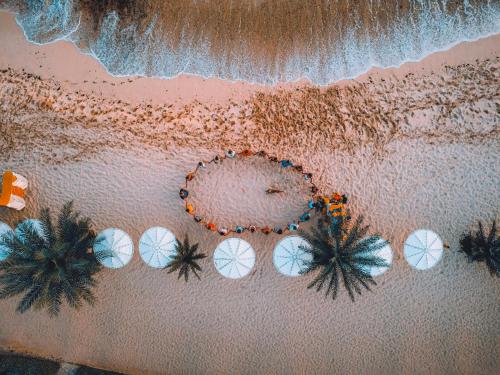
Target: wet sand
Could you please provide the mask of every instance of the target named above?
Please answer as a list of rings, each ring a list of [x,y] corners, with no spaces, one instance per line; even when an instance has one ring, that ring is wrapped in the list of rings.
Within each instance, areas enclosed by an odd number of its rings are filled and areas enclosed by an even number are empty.
[[[133,374],[198,373],[351,374],[494,374],[500,369],[498,339],[500,335],[500,287],[483,265],[469,264],[458,251],[458,235],[479,219],[488,220],[499,216],[500,189],[499,36],[461,45],[399,68],[372,71],[364,76],[320,90],[305,82],[268,87],[183,76],[170,81],[109,77],[97,63],[62,41],[45,47],[27,44],[11,16],[0,12],[0,43],[8,52],[0,56],[0,168],[11,168],[29,178],[30,187],[26,210],[20,213],[0,209],[0,219],[10,224],[37,213],[40,207],[48,206],[55,210],[71,198],[81,212],[92,217],[98,230],[114,226],[127,230],[136,244],[143,230],[161,224],[182,238],[186,232],[211,256],[221,237],[202,229],[185,213],[177,192],[185,176],[197,163],[227,149],[259,148],[283,158],[288,158],[315,174],[320,189],[326,193],[338,190],[349,194],[354,214],[364,214],[373,229],[391,242],[396,258],[392,269],[376,280],[379,284],[352,304],[344,292],[334,302],[306,288],[309,277],[287,278],[273,270],[272,251],[280,235],[243,234],[257,252],[256,266],[249,276],[238,281],[222,279],[208,257],[202,263],[202,280],[184,284],[165,271],[148,268],[136,253],[127,268],[100,273],[96,308],[85,307],[77,312],[64,308],[57,320],[40,313],[15,314],[16,300],[0,301],[0,346]],[[200,185],[209,187],[199,201],[218,218],[227,215],[217,202],[221,195],[232,198],[231,220],[246,219],[251,204],[255,218],[263,220],[275,208],[294,217],[294,202],[274,204],[250,189],[243,205],[234,199],[257,174],[264,182],[273,181],[273,171],[246,173],[225,166],[217,173],[206,174]],[[422,226],[436,231],[450,246],[440,264],[426,273],[410,269],[402,255],[402,242],[411,231]],[[238,184],[220,185],[220,180],[239,178]]]
[[[275,0],[271,2],[259,0],[223,0],[115,1],[60,1],[48,0],[40,3],[18,0],[0,0],[0,6],[18,12],[17,20],[30,41],[43,44],[61,39],[74,41],[80,50],[97,58],[114,75],[173,78],[184,73],[217,78],[269,84],[280,82],[293,82],[304,77],[316,84],[327,85],[342,79],[356,77],[374,66],[387,67],[421,59],[432,52],[446,50],[460,42],[473,40],[500,33],[500,4],[494,1],[474,0],[405,0],[391,1],[321,0]]]

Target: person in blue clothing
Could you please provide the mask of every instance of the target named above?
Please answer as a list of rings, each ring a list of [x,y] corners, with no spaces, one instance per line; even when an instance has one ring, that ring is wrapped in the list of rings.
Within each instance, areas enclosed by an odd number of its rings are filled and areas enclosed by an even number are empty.
[[[181,190],[180,188],[179,195],[181,199],[186,199],[188,197],[189,193],[187,190],[182,188]]]

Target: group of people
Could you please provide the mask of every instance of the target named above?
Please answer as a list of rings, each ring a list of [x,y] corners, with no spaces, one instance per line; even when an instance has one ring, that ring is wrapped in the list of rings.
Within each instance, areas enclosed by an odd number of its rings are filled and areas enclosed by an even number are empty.
[[[181,188],[179,192],[180,198],[184,201],[186,212],[192,216],[196,222],[200,223],[205,226],[208,230],[216,232],[223,236],[225,236],[232,232],[239,234],[248,231],[252,233],[259,232],[266,234],[274,233],[281,234],[287,231],[292,232],[298,230],[301,223],[309,221],[313,210],[331,218],[334,223],[339,223],[344,220],[349,220],[350,216],[346,207],[347,201],[347,196],[336,193],[330,196],[323,196],[317,195],[318,189],[312,180],[312,174],[303,172],[302,167],[294,164],[289,160],[280,160],[274,156],[270,156],[264,151],[254,153],[248,149],[237,153],[229,149],[223,157],[216,156],[210,161],[200,161],[194,171],[187,174],[185,180],[185,187]],[[305,180],[310,182],[311,186],[310,191],[313,197],[309,200],[307,209],[298,219],[289,223],[284,227],[276,227],[272,228],[268,226],[260,227],[253,225],[245,226],[239,225],[232,229],[222,226],[218,227],[214,222],[204,220],[201,216],[196,214],[194,206],[188,200],[189,194],[188,187],[188,183],[194,179],[199,169],[205,168],[208,163],[221,164],[225,158],[234,158],[238,155],[244,157],[248,157],[253,155],[266,158],[272,162],[278,163],[281,168],[292,168],[303,175]],[[284,193],[283,190],[275,187],[271,187],[265,191],[268,194],[275,194]]]

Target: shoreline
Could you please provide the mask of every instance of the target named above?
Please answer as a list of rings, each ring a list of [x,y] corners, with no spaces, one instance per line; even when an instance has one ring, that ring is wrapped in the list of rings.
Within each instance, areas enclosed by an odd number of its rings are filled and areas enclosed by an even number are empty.
[[[96,92],[96,84],[99,84],[99,93],[109,97],[114,97],[136,103],[147,102],[158,104],[167,102],[182,106],[197,100],[206,103],[222,103],[237,99],[247,99],[257,92],[267,92],[306,86],[324,88],[341,86],[350,82],[366,82],[368,77],[387,76],[395,75],[400,76],[408,72],[425,74],[441,67],[446,64],[453,64],[457,61],[470,62],[478,58],[487,58],[495,55],[491,51],[500,41],[500,33],[473,41],[463,41],[447,50],[433,52],[418,61],[409,61],[395,67],[374,67],[356,77],[340,80],[328,86],[316,86],[305,80],[301,80],[288,83],[280,83],[270,86],[242,81],[230,81],[217,78],[205,78],[194,75],[183,75],[168,79],[152,77],[132,76],[117,77],[109,74],[104,66],[93,56],[80,52],[72,42],[62,40],[50,44],[38,45],[27,41],[16,21],[13,13],[0,11],[0,21],[7,33],[0,34],[0,43],[6,46],[7,50],[15,51],[15,44],[26,45],[14,56],[0,58],[0,66],[9,61],[9,66],[18,69],[24,69],[43,78],[53,78],[61,83],[65,83],[75,90],[84,90],[89,93]],[[82,61],[74,70],[60,63],[61,53],[71,61]],[[116,88],[116,85],[125,86],[126,89]],[[49,64],[44,70],[42,63]],[[414,68],[415,64],[419,66],[418,71]]]
[[[209,2],[198,7],[203,16],[183,2],[170,6],[138,4],[123,8],[104,5],[96,8],[102,12],[101,18],[84,4],[63,3],[63,7],[59,7],[50,2],[38,8],[31,6],[21,9],[12,5],[18,12],[16,19],[30,42],[67,39],[74,39],[83,52],[91,55],[116,76],[123,77],[125,73],[156,78],[175,78],[179,72],[190,73],[206,78],[227,78],[267,84],[305,82],[326,86],[340,80],[354,78],[374,67],[394,67],[410,61],[417,61],[434,52],[446,50],[460,42],[477,40],[500,32],[500,26],[497,21],[500,8],[477,0],[465,1],[448,6],[446,1],[418,6],[412,1],[405,5],[359,4],[349,10],[349,1],[342,0],[334,7],[312,1],[296,7],[283,1],[279,6],[259,6],[255,4],[244,6],[225,4],[214,6]],[[41,9],[50,10],[47,16],[53,23],[49,28],[35,13]],[[204,17],[212,20],[216,25],[206,24],[201,30],[191,27],[198,22],[204,22]],[[276,38],[269,24],[274,22],[281,27],[281,38]],[[297,16],[301,12],[303,17],[279,17],[279,8]],[[181,20],[184,24],[181,30],[171,24]],[[252,21],[258,22],[259,30],[252,29]],[[123,30],[116,29],[123,23],[130,26]],[[316,18],[320,13],[324,19],[318,23]],[[281,63],[284,69],[276,69],[276,63]],[[232,64],[242,59],[244,65]],[[216,26],[221,21],[226,27]],[[259,39],[266,34],[267,40]],[[252,72],[246,68],[250,64]]]
[[[445,47],[425,52],[421,57],[414,59],[407,59],[398,64],[384,66],[376,64],[371,66],[364,71],[356,75],[341,78],[336,81],[325,84],[315,84],[307,77],[303,77],[290,81],[282,81],[270,84],[264,84],[254,81],[249,81],[242,79],[227,79],[216,76],[205,76],[201,74],[181,72],[173,76],[150,76],[141,74],[125,75],[111,73],[101,60],[93,53],[89,53],[79,50],[75,42],[67,39],[67,36],[59,38],[49,43],[40,43],[29,39],[19,22],[15,19],[16,24],[23,32],[24,37],[28,42],[37,46],[43,46],[59,42],[69,43],[84,56],[89,56],[99,63],[99,64],[110,77],[119,78],[144,78],[156,80],[174,80],[180,78],[194,78],[204,80],[219,80],[229,84],[246,84],[254,86],[261,86],[272,89],[276,89],[284,86],[295,85],[306,85],[321,88],[325,88],[337,85],[342,82],[360,79],[362,77],[371,75],[376,71],[390,69],[399,69],[407,64],[420,63],[428,57],[437,53],[444,53],[458,46],[469,43],[473,43],[496,37],[500,42],[500,32],[492,33],[488,33],[475,38],[466,38],[462,40],[451,43]],[[15,17],[15,12],[4,10],[0,10],[0,12],[11,14]]]

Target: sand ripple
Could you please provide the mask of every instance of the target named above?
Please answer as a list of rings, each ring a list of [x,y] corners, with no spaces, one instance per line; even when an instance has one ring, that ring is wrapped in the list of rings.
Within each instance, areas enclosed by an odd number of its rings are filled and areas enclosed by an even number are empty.
[[[171,105],[132,104],[78,91],[69,91],[54,80],[43,80],[39,77],[25,72],[8,69],[0,71],[0,124],[3,136],[0,140],[0,160],[5,161],[18,158],[34,157],[45,163],[57,164],[82,160],[109,149],[130,149],[157,148],[167,150],[174,146],[198,148],[220,151],[230,148],[238,150],[245,148],[262,149],[284,158],[296,159],[297,148],[304,155],[311,155],[321,149],[333,149],[354,153],[367,145],[380,155],[391,141],[417,138],[430,143],[475,143],[498,138],[500,134],[499,94],[500,78],[500,59],[496,57],[471,64],[449,67],[430,75],[419,77],[409,74],[402,78],[383,79],[360,83],[351,81],[344,85],[322,89],[306,86],[291,89],[256,93],[251,100],[239,101],[230,100],[227,104],[209,105],[195,101],[180,108]]]

